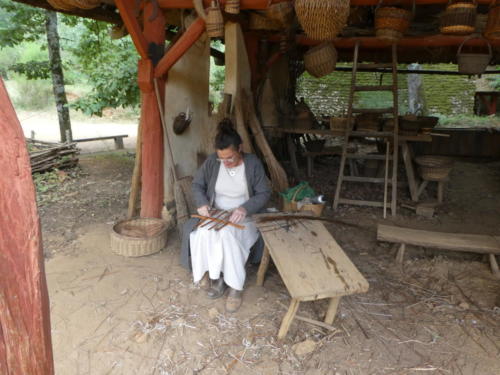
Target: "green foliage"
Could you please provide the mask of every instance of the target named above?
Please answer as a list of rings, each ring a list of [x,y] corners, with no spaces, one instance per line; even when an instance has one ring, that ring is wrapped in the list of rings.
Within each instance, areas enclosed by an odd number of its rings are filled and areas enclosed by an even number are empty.
[[[494,74],[496,75],[488,76],[487,79],[494,90],[500,90],[500,75]]]
[[[91,91],[83,97],[74,102],[71,106],[89,115],[102,115],[102,111],[107,107],[136,107],[139,102],[139,92],[137,82],[137,53],[129,37],[113,41],[108,35],[108,26],[102,22],[87,20],[81,20],[72,30],[73,35],[77,39],[65,43],[67,50],[72,53],[73,58],[68,65],[74,70],[79,71],[86,82],[91,87]]]
[[[43,10],[22,4],[9,0],[0,0],[0,48],[16,46],[25,41],[38,41],[41,36],[45,35],[45,14]]]
[[[40,173],[33,173],[33,179],[37,193],[45,193],[56,189],[60,183],[58,175],[58,170],[48,171],[50,172]]]
[[[453,128],[457,128],[486,127],[500,127],[500,121],[498,117],[494,116],[481,116],[467,115],[461,114],[459,115],[438,115],[439,119],[439,127]]]
[[[49,61],[30,61],[26,63],[17,63],[10,66],[10,69],[15,72],[24,75],[28,80],[39,79],[49,79],[51,76],[51,71]]]

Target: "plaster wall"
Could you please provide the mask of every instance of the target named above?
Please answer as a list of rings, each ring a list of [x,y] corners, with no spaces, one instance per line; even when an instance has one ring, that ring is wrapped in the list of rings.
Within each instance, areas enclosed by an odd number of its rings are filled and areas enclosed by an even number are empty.
[[[204,34],[171,69],[168,75],[165,91],[165,104],[164,109],[166,124],[178,177],[192,176],[198,167],[198,153],[206,153],[206,143],[204,139],[209,121],[209,77],[210,55],[210,39]],[[174,118],[181,112],[185,112],[189,109],[192,118],[192,122],[186,131],[180,135],[176,135],[172,129]],[[169,145],[165,142],[165,200],[167,204],[173,201],[173,180],[170,171],[169,159],[167,155]]]

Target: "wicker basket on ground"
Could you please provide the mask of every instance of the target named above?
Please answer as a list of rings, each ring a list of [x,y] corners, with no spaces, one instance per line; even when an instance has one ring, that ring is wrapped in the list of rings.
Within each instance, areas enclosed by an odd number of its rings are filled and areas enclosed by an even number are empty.
[[[447,179],[453,167],[453,159],[445,156],[427,155],[423,156],[418,156],[415,160],[419,167],[419,171],[422,179],[429,181],[442,181]]]
[[[346,24],[349,15],[350,3],[348,0],[295,0],[295,10],[300,24],[305,32],[311,39],[325,41],[333,40],[339,33]]]
[[[330,43],[323,43],[310,49],[304,54],[304,63],[306,71],[313,76],[317,78],[320,78],[327,75],[331,73],[335,70],[337,59],[337,52],[334,46]]]
[[[440,22],[440,32],[443,34],[447,34],[464,35],[474,33],[476,26],[476,15],[477,5],[475,1],[473,2],[465,0],[461,0],[449,3],[444,13],[442,14]]]
[[[485,37],[489,39],[500,39],[500,1],[497,0],[490,8],[487,21],[486,29],[484,33]]]
[[[375,24],[376,36],[379,38],[394,42],[402,38],[409,27],[413,14],[409,10],[393,7],[381,7],[376,10],[375,15]]]
[[[113,226],[111,234],[111,250],[120,255],[130,257],[136,257],[150,255],[159,251],[165,247],[167,240],[167,227],[166,222],[160,219],[152,218],[140,218],[136,219],[124,220],[119,222]]]

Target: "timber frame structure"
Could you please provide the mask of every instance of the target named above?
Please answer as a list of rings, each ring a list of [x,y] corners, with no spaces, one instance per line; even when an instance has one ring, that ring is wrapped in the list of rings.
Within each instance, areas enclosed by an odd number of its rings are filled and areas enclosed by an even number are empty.
[[[232,107],[239,108],[235,115],[238,129],[249,127],[256,138],[259,133],[255,123],[266,123],[258,93],[271,81],[276,97],[283,98],[293,88],[303,53],[318,42],[307,37],[296,23],[280,30],[250,30],[248,20],[250,13],[267,10],[270,5],[291,0],[240,0],[241,13],[237,15],[224,14],[226,49],[224,55],[210,48],[210,40],[206,37],[206,22],[196,11],[192,0],[78,0],[92,5],[83,9],[74,5],[62,8],[53,6],[71,0],[12,0],[28,5],[107,22],[119,26],[125,26],[138,52],[138,84],[141,92],[140,151],[137,157],[136,169],[142,169],[140,196],[142,217],[160,217],[164,206],[174,208],[173,175],[191,176],[198,166],[197,159],[211,151],[212,146],[209,141],[217,119],[208,115],[208,78],[210,53],[220,60],[225,57],[226,71],[225,92],[232,95]],[[15,311],[29,323],[28,330],[39,333],[31,343],[37,350],[31,352],[11,347],[2,340],[8,332],[0,330],[0,373],[22,373],[23,368],[31,374],[49,374],[53,372],[47,295],[44,278],[39,229],[36,229],[28,255],[32,268],[26,277],[34,295],[26,299],[35,306],[19,305]],[[414,21],[408,33],[397,44],[399,63],[455,63],[458,46],[465,40],[467,36],[440,35],[439,30],[439,14],[444,11],[448,0],[383,0],[384,5],[415,6]],[[359,60],[385,62],[390,61],[390,49],[387,43],[375,37],[373,30],[373,13],[380,0],[350,0],[351,15],[359,11],[359,18],[351,17],[347,25],[332,42],[338,52],[338,61],[352,61],[354,46],[360,41],[364,47]],[[186,133],[166,143],[161,118],[163,112],[168,124],[185,107],[194,109],[195,119]],[[34,199],[27,209],[31,216],[18,228],[29,232],[29,226],[38,228]],[[29,169],[26,152],[19,157],[20,140],[17,133],[10,157],[19,162],[22,158],[24,168]],[[492,66],[500,62],[500,39],[489,41],[493,49]],[[9,244],[13,253],[28,247],[17,234]],[[492,0],[476,0],[480,12],[486,13]],[[0,110],[14,118],[13,108],[1,101]],[[180,158],[171,165],[163,158],[170,152]],[[474,38],[468,45],[474,48],[482,48],[485,42]],[[12,175],[19,176],[18,165],[13,162],[5,167],[13,170]],[[247,133],[243,137],[247,151],[253,149]],[[206,7],[210,6],[211,0],[194,0]],[[4,138],[10,134],[0,120],[0,131],[4,130]],[[16,266],[23,270],[25,261],[17,261]],[[269,163],[268,154],[258,145]],[[0,220],[1,225],[8,226],[7,220]],[[21,176],[27,181],[27,175],[24,171]],[[32,188],[26,189],[33,198]],[[226,1],[218,0],[222,8]],[[16,280],[6,280],[14,285]],[[158,102],[156,90],[161,98]],[[0,293],[11,289],[0,289]]]

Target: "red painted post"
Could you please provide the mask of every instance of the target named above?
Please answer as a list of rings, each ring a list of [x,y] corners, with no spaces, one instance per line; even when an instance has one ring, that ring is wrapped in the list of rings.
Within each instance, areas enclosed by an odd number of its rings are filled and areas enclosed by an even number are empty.
[[[0,77],[0,136],[2,143],[0,150],[0,168],[2,172],[0,178],[0,374],[19,375],[49,375],[54,373],[51,339],[49,302],[44,267],[40,224],[36,206],[35,191],[31,174],[30,162],[22,129],[3,83]]]
[[[142,179],[141,202],[141,217],[161,217],[161,211],[163,203],[164,187],[164,177],[163,168],[164,154],[163,133],[160,115],[153,85],[153,68],[151,59],[143,60],[139,63],[139,86],[141,90],[141,103],[142,151]],[[149,19],[154,12],[152,3],[148,2],[145,6],[144,13],[144,36],[149,44],[153,43],[158,46],[164,46],[165,40],[165,20],[162,12],[158,11],[155,19],[151,21]],[[159,89],[161,93],[164,89],[164,85],[161,83]]]

